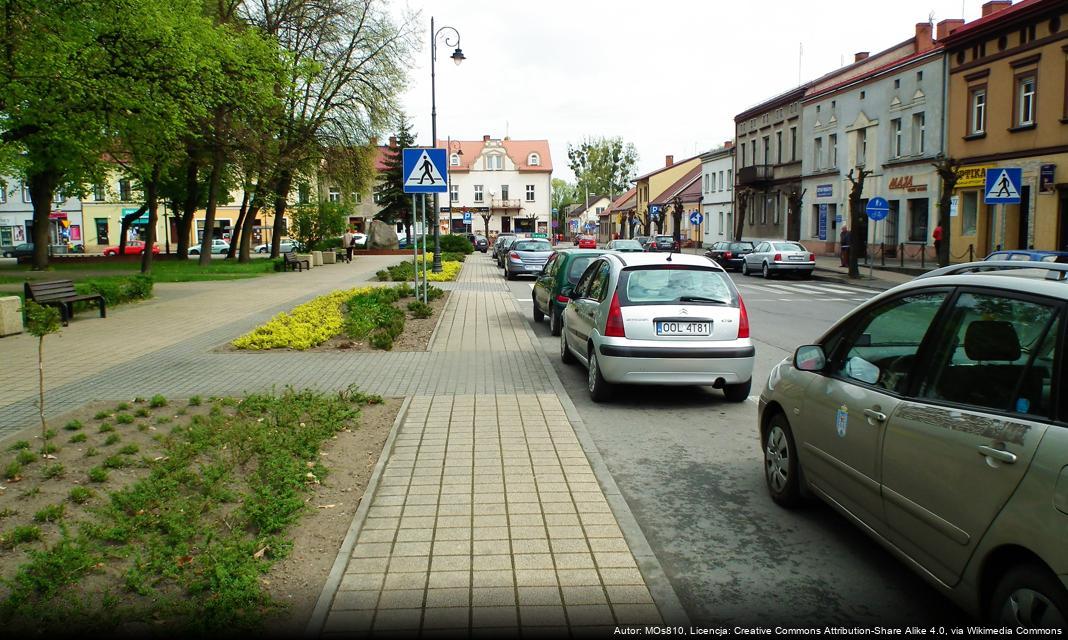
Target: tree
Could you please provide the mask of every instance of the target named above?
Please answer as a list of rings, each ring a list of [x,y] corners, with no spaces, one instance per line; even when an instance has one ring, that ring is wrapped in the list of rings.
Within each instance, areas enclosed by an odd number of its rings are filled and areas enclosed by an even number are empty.
[[[42,449],[44,453],[48,440],[47,427],[44,415],[45,411],[44,384],[44,339],[46,335],[60,332],[60,312],[53,306],[43,306],[31,300],[27,300],[24,305],[24,309],[27,321],[26,326],[28,332],[38,338],[38,350],[39,414],[42,432]]]
[[[751,197],[755,192],[753,188],[748,186],[744,187],[737,187],[734,192],[736,215],[734,229],[734,241],[742,241],[745,221]]]
[[[936,162],[932,164],[941,178],[941,188],[939,200],[939,212],[938,223],[942,228],[943,235],[937,258],[939,266],[947,266],[950,261],[950,212],[952,195],[959,177],[958,172],[960,161],[954,158],[940,155]]]
[[[381,208],[375,218],[391,224],[403,223],[409,238],[415,237],[411,234],[413,200],[412,195],[404,193],[403,188],[405,177],[403,173],[403,150],[415,146],[415,135],[411,129],[411,124],[402,111],[398,124],[398,130],[396,134],[396,146],[388,146],[383,155],[384,168],[379,175],[376,188],[377,198]]]
[[[850,220],[850,226],[849,230],[851,239],[849,253],[849,278],[860,278],[858,263],[860,256],[866,255],[867,225],[867,216],[862,207],[862,198],[865,179],[872,174],[872,170],[866,170],[859,166],[850,170],[847,177],[851,185],[849,198]]]
[[[556,219],[558,224],[558,231],[561,232],[566,228],[566,215],[565,211],[566,207],[579,201],[577,188],[574,184],[554,177],[551,181],[552,194],[551,207],[557,211]]]
[[[680,196],[676,195],[671,202],[673,222],[673,246],[677,246],[681,247],[681,239],[680,235],[681,227],[681,222],[684,211],[684,206]]]
[[[291,217],[293,226],[292,233],[298,240],[310,250],[325,239],[339,236],[343,234],[347,225],[347,211],[342,203],[328,202],[316,202],[318,203],[303,204],[293,207]]]
[[[619,137],[595,137],[583,139],[576,147],[568,143],[568,157],[569,165],[576,177],[576,193],[619,195],[627,190],[634,175],[638,157],[636,149],[632,143],[626,143]]]

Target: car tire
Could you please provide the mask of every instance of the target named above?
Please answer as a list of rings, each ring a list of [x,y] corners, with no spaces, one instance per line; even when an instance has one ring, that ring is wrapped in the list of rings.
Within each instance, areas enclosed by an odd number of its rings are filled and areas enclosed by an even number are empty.
[[[577,359],[571,351],[568,345],[567,340],[566,331],[562,330],[560,334],[560,358],[562,363],[570,365],[577,363]]]
[[[813,272],[811,271],[806,271],[808,272],[803,272],[801,275],[802,279],[807,280],[811,280],[813,277]]]
[[[539,307],[535,297],[532,293],[533,314],[533,318],[536,323],[541,323],[544,319],[545,315]]]
[[[771,272],[768,264],[765,262],[762,266],[762,275],[764,279],[771,279]]]
[[[505,268],[505,276],[506,280],[511,281],[515,279],[515,277],[509,269]]]
[[[999,581],[990,599],[987,615],[991,625],[1031,628],[1064,628],[1068,617],[1068,592],[1051,571],[1038,563],[1029,563],[1010,568]]]
[[[742,275],[746,276],[750,276],[751,274],[748,265],[747,261],[743,260],[742,263],[740,271],[741,271]]]
[[[779,506],[790,509],[799,506],[802,502],[799,477],[800,473],[796,446],[789,423],[784,414],[776,413],[769,421],[768,426],[762,438],[765,482],[770,496]]]
[[[604,402],[610,399],[613,391],[612,385],[604,379],[600,369],[595,351],[595,346],[590,348],[588,358],[587,384],[590,396],[593,401],[599,403]]]
[[[561,312],[552,309],[549,314],[549,328],[551,336],[558,336],[561,334],[562,324]]]
[[[738,403],[743,402],[748,399],[751,391],[752,378],[744,383],[724,385],[723,391],[726,398],[729,402]]]

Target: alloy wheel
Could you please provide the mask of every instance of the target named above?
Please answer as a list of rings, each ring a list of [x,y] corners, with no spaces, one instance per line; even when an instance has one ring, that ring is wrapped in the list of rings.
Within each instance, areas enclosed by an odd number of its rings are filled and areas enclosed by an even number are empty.
[[[762,272],[763,278],[768,279],[769,279],[770,275],[770,271],[769,267],[767,263],[764,263],[762,267]]]
[[[596,356],[591,352],[589,361],[588,374],[588,387],[590,392],[594,393],[597,384],[598,368]]]
[[[780,426],[775,425],[770,430],[767,438],[765,452],[765,464],[768,483],[777,494],[785,490],[789,481],[789,448],[786,435]]]
[[[1008,627],[1043,628],[1062,628],[1066,627],[1066,621],[1055,605],[1043,594],[1030,588],[1022,587],[1012,592],[1003,605],[1000,618],[1002,624]]]

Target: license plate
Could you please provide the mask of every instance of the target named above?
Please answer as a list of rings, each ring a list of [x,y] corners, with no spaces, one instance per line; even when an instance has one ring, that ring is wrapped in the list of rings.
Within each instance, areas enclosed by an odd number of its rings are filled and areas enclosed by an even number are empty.
[[[788,256],[788,260],[793,261],[800,261],[804,260],[804,256],[790,255],[792,256]]]
[[[656,332],[658,336],[695,336],[710,335],[711,331],[711,322],[698,322],[658,321],[656,324]]]

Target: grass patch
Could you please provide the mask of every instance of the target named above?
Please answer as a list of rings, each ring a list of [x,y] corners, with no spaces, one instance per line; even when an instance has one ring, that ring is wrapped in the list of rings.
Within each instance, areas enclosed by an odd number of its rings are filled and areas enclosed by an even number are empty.
[[[107,469],[98,466],[89,470],[88,477],[91,482],[98,483],[106,482],[108,475]]]
[[[125,411],[130,409],[130,404],[125,402],[120,402],[116,407],[116,411],[119,412]]]
[[[98,411],[94,416],[94,420],[104,420],[110,417],[112,415],[106,411]]]
[[[188,406],[200,406],[202,402],[201,396],[197,395],[193,395],[195,396],[190,397],[188,401]]]
[[[9,480],[14,480],[20,477],[22,472],[22,464],[17,461],[13,461],[7,465],[4,470],[4,477]]]
[[[134,416],[124,413],[122,413],[117,415],[115,419],[116,423],[121,424],[131,424],[135,421]]]
[[[99,454],[99,451],[94,447],[90,447],[86,450],[85,457],[93,457]]]
[[[25,440],[19,440],[9,447],[9,450],[15,451],[19,450],[30,449],[30,443]]]
[[[115,428],[111,423],[105,422],[100,425],[99,429],[98,429],[100,433],[104,433],[113,432]]]
[[[17,453],[15,460],[18,464],[24,466],[31,464],[36,461],[37,455],[29,450],[23,449]]]
[[[73,431],[77,431],[82,429],[84,425],[78,420],[72,420],[64,426],[64,430]]]
[[[43,454],[54,454],[60,450],[59,446],[52,443],[47,443],[43,445],[41,450]]]
[[[61,476],[65,473],[65,469],[63,465],[59,463],[55,463],[46,466],[42,471],[42,477],[45,479],[53,479]]]
[[[212,260],[209,265],[201,267],[195,256],[192,260],[181,261],[174,259],[153,259],[151,279],[155,282],[180,282],[225,280],[260,277],[274,272],[273,261],[265,259],[256,259],[249,263],[243,264],[228,260]],[[80,282],[89,281],[108,281],[122,278],[127,279],[140,274],[140,260],[129,261],[123,260],[97,262],[74,260],[66,261],[58,260],[50,263],[50,270],[57,272],[63,272],[63,276]],[[82,273],[108,273],[112,275],[98,277],[82,275]],[[19,265],[18,271],[30,271],[30,265]],[[11,281],[22,282],[21,276]]]
[[[36,526],[30,526],[25,525],[13,527],[13,529],[0,535],[0,548],[9,549],[13,548],[18,545],[38,541],[41,537],[40,529]]]
[[[69,439],[69,442],[73,444],[82,443],[87,441],[87,435],[84,433],[77,433]]]
[[[71,502],[78,504],[84,504],[90,500],[95,495],[93,491],[85,487],[80,486],[76,486],[71,488],[68,496]]]
[[[65,513],[65,506],[62,502],[42,508],[33,515],[34,522],[45,523],[57,522],[62,519]]]
[[[163,395],[157,394],[150,399],[149,404],[150,408],[158,408],[166,406],[168,403],[167,399]]]
[[[119,449],[119,453],[125,455],[133,455],[139,453],[139,448],[137,444],[129,444]]]
[[[150,416],[151,412],[145,406],[140,408],[139,407],[135,413],[135,417],[145,418]]]
[[[104,446],[110,446],[115,444],[119,442],[121,438],[118,434],[112,433],[105,439]]]

